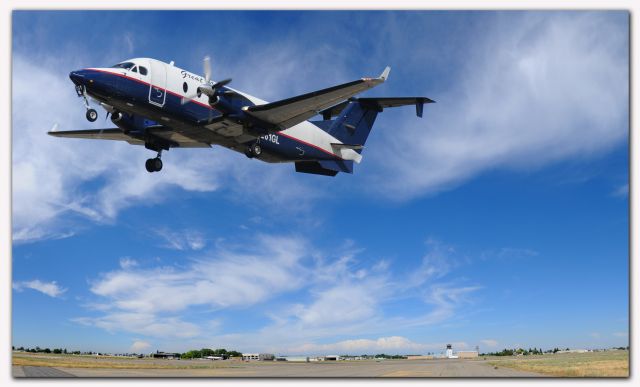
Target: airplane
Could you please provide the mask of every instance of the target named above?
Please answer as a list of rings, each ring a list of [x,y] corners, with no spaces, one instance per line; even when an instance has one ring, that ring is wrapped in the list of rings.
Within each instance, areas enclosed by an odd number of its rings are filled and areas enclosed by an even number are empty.
[[[390,67],[386,67],[379,77],[365,78],[273,102],[268,102],[227,86],[232,80],[211,81],[210,57],[203,59],[203,77],[173,65],[151,58],[138,58],[126,60],[108,68],[87,68],[71,72],[69,76],[79,97],[84,100],[87,121],[95,122],[99,115],[89,102],[94,101],[102,107],[116,128],[63,131],[52,130],[47,134],[58,137],[124,141],[134,145],[141,145],[158,154],[144,164],[148,172],[159,172],[163,166],[161,155],[172,148],[206,148],[219,145],[269,163],[294,163],[296,172],[333,176],[340,172],[353,173],[353,164],[361,162],[363,149],[377,115],[386,108],[415,104],[417,117],[422,117],[424,104],[435,102],[425,97],[354,98],[355,95],[385,82],[389,75]],[[322,118],[314,121],[308,120],[318,114]]]

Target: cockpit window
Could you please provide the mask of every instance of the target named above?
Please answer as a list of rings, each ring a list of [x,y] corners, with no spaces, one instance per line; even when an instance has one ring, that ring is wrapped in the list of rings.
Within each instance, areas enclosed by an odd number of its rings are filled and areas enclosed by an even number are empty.
[[[138,73],[136,72],[138,72],[138,67],[136,66],[134,66],[131,71],[134,72]]]
[[[139,71],[141,75],[147,75],[147,69],[144,67],[143,66],[139,66]]]
[[[127,69],[127,70],[132,68],[135,64],[132,62],[124,62],[115,65],[111,67],[114,68],[118,68]]]

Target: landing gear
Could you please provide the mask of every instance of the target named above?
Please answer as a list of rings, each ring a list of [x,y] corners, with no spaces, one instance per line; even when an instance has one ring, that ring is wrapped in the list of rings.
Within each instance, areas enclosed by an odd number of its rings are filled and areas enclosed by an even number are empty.
[[[245,153],[245,155],[249,158],[259,157],[262,153],[262,149],[259,143],[255,142],[246,148]]]
[[[94,122],[97,120],[98,114],[96,110],[94,109],[88,109],[86,113],[86,117],[88,121],[93,122]]]
[[[163,164],[161,158],[161,152],[162,151],[158,152],[158,156],[155,158],[151,158],[146,160],[145,166],[147,171],[151,173],[154,172],[158,172],[162,170]]]
[[[98,119],[98,114],[96,110],[91,108],[90,107],[86,92],[86,88],[84,86],[80,85],[76,85],[76,91],[79,97],[82,97],[84,101],[85,108],[87,109],[86,114],[87,121],[94,122]]]

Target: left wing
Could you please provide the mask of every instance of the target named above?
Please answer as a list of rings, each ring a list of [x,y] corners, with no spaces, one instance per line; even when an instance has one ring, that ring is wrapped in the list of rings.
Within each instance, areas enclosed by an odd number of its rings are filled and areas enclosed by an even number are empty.
[[[267,104],[251,106],[244,109],[248,115],[279,130],[283,130],[302,122],[318,114],[318,112],[327,108],[335,105],[359,93],[383,83],[388,77],[390,71],[390,67],[386,67],[382,74],[376,78],[365,78],[298,96]]]
[[[49,135],[57,137],[70,138],[93,139],[107,140],[124,141],[134,145],[145,145],[145,134],[140,132],[130,132],[126,133],[118,128],[111,128],[107,129],[95,129],[67,131],[52,131],[48,132]],[[147,128],[147,134],[165,141],[173,147],[188,148],[196,148],[211,147],[208,143],[195,141],[168,128],[160,126]]]

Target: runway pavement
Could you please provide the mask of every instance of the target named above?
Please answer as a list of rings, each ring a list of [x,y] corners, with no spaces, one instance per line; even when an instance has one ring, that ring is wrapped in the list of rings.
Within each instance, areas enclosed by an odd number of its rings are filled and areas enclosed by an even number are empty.
[[[390,377],[539,377],[544,375],[505,368],[492,366],[481,360],[443,360],[411,360],[359,361],[304,363],[280,362],[215,362],[215,366],[207,367],[206,363],[200,368],[167,369],[133,368],[105,368],[19,367],[14,366],[13,377],[41,377],[46,378],[69,377],[229,377],[267,378],[306,377],[335,378]],[[21,376],[19,368],[24,372]]]

